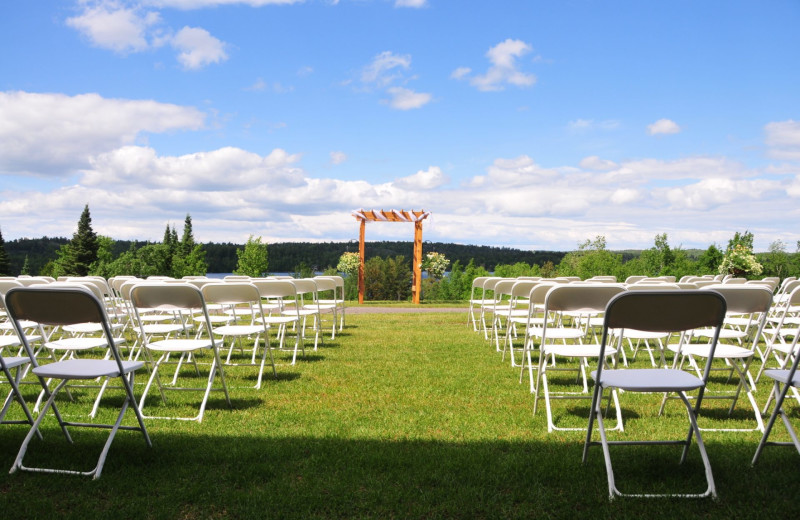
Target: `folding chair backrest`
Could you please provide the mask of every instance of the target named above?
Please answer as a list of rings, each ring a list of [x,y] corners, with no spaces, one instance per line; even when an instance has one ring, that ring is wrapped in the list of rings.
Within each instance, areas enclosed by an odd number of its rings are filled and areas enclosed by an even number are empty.
[[[726,285],[706,287],[702,290],[713,290],[723,295],[726,301],[727,307],[727,312],[731,314],[741,314],[764,313],[768,312],[772,303],[772,293],[768,288],[759,286],[740,284],[734,284],[730,285]]]
[[[261,297],[258,289],[252,283],[240,282],[229,282],[225,283],[218,283],[206,284],[202,287],[201,291],[206,301],[211,302],[225,304],[250,303],[260,303]]]
[[[605,310],[608,303],[613,297],[625,291],[622,286],[602,283],[594,285],[558,285],[551,288],[547,294],[545,305],[546,311],[567,312],[596,312]]]
[[[132,304],[137,308],[146,308],[169,311],[185,309],[201,309],[205,306],[201,291],[195,286],[188,284],[170,284],[145,282],[133,285],[130,292]]]
[[[3,279],[5,280],[0,280],[0,295],[4,294],[9,290],[13,288],[19,287],[23,287],[23,284],[15,280],[7,280]]]
[[[295,285],[291,281],[285,280],[268,280],[262,279],[260,280],[254,280],[251,282],[258,290],[262,298],[290,298],[294,299],[297,295],[297,291]]]
[[[337,285],[334,280],[330,278],[320,277],[315,277],[312,279],[316,282],[318,292],[328,291],[332,291],[335,298]]]
[[[644,283],[639,283],[633,284],[627,287],[627,290],[634,291],[664,291],[677,290],[682,288],[676,283],[672,283],[660,282],[650,283],[646,282]]]
[[[613,298],[607,306],[604,321],[604,327],[614,329],[633,329],[652,332],[678,332],[701,327],[719,327],[725,318],[726,304],[723,295],[711,290],[676,290],[674,291],[647,291],[625,292]]]
[[[518,280],[513,286],[511,290],[511,295],[512,299],[525,298],[529,298],[531,292],[534,287],[540,283],[540,282],[533,280]]]
[[[55,283],[44,286],[32,286],[25,288],[17,288],[9,290],[5,297],[7,307],[10,314],[15,316],[17,320],[28,320],[44,325],[69,325],[83,323],[107,323],[107,318],[104,308],[101,303],[89,288],[76,285],[59,285]]]

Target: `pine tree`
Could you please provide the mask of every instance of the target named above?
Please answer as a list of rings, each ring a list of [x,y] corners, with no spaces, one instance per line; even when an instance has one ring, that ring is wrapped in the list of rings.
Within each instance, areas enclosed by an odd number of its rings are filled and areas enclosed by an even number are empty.
[[[187,214],[186,216],[183,233],[180,244],[184,256],[189,256],[194,248],[195,242],[193,235],[191,215]]]
[[[24,260],[22,268],[20,274],[23,275],[31,275],[30,268],[29,257],[26,253]]]
[[[71,247],[74,257],[74,264],[75,274],[79,276],[84,276],[88,275],[91,265],[97,261],[99,245],[97,235],[92,229],[89,208],[87,203],[80,217],[78,224],[78,230],[73,236],[71,243]]]
[[[11,271],[10,260],[5,249],[5,243],[2,235],[2,231],[0,229],[0,275],[7,276],[11,276]]]

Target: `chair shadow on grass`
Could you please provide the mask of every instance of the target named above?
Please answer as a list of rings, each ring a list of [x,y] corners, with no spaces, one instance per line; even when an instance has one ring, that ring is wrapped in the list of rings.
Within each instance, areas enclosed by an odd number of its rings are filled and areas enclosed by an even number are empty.
[[[341,438],[334,435],[271,437],[268,420],[242,435],[209,434],[206,424],[220,417],[208,417],[204,423],[162,427],[152,420],[149,424],[154,444],[150,450],[135,435],[117,435],[100,483],[72,476],[18,474],[0,475],[1,501],[23,499],[35,485],[37,498],[26,506],[31,517],[68,509],[77,518],[102,518],[123,509],[128,517],[198,518],[333,517],[390,518],[579,518],[586,511],[599,518],[623,515],[650,518],[734,518],[733,511],[754,513],[754,504],[758,504],[757,516],[790,518],[800,507],[793,498],[774,494],[796,478],[797,453],[778,449],[769,450],[758,468],[749,467],[756,443],[707,441],[721,500],[660,500],[620,499],[609,503],[601,449],[591,450],[588,463],[581,465],[582,439],[513,442],[498,440],[467,442],[399,439],[391,440]],[[685,464],[679,466],[680,448],[672,446],[646,447],[611,448],[619,483],[631,491],[691,491],[704,486],[698,449],[694,445]],[[44,440],[34,442],[35,451],[60,463],[72,456],[54,423],[48,422]],[[25,429],[21,427],[0,428],[0,468],[9,467]],[[221,409],[226,405],[215,400],[208,408]],[[96,500],[98,494],[115,499]],[[102,435],[97,435],[97,446],[102,445]]]

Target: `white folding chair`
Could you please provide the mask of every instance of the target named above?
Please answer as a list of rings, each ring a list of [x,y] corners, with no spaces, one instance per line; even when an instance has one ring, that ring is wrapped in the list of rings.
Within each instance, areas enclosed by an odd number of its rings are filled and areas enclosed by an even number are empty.
[[[100,477],[109,448],[118,430],[141,431],[147,445],[152,445],[133,392],[135,371],[144,366],[143,362],[123,361],[115,341],[104,306],[88,289],[80,287],[58,287],[42,286],[13,289],[6,294],[7,310],[33,366],[32,372],[38,379],[48,398],[43,408],[24,440],[10,472],[18,470],[51,473],[64,473],[91,476],[95,479]],[[41,422],[51,408],[68,442],[72,442],[67,427],[80,427],[110,429],[110,433],[100,454],[97,464],[91,471],[81,471],[24,466],[23,460],[33,436],[39,434]],[[72,359],[41,365],[35,359],[31,345],[22,332],[20,320],[29,320],[48,325],[59,326],[89,322],[102,324],[111,359]],[[115,424],[81,423],[65,421],[55,404],[56,397],[69,382],[77,380],[93,380],[100,378],[118,378],[126,395]],[[133,409],[139,426],[122,426],[122,421],[129,407]],[[51,392],[46,382],[50,379],[61,380]]]
[[[223,367],[219,357],[218,347],[212,331],[203,295],[197,287],[186,283],[174,284],[167,284],[156,282],[149,283],[145,282],[133,286],[130,293],[131,301],[139,326],[145,352],[151,365],[151,374],[140,401],[140,409],[144,409],[145,401],[154,379],[160,391],[162,402],[166,404],[165,390],[195,390],[204,392],[198,415],[191,417],[146,416],[155,419],[170,419],[202,421],[211,390],[224,392],[226,403],[231,406]],[[152,310],[191,315],[196,310],[201,310],[206,318],[203,323],[207,331],[207,338],[172,337],[160,340],[156,340],[145,332],[145,323],[141,318],[140,309]],[[161,366],[169,361],[171,355],[175,354],[183,358],[189,356],[196,362],[195,356],[210,351],[212,357],[207,382],[205,388],[169,386],[162,384],[158,373]],[[214,380],[218,374],[222,385],[218,388],[214,388]],[[158,360],[154,359],[153,354],[158,354]]]
[[[791,356],[793,360],[789,368],[777,369],[768,369],[763,373],[774,381],[773,395],[777,396],[775,401],[775,405],[756,450],[752,463],[756,464],[765,446],[794,446],[800,454],[800,441],[797,434],[790,421],[789,417],[784,408],[785,400],[790,389],[800,388],[800,373],[797,366],[800,362],[800,352],[798,352],[798,341],[800,335],[795,335],[791,347]],[[791,441],[769,441],[769,437],[778,416],[780,416],[790,437]]]
[[[653,497],[658,496],[692,497],[717,496],[710,463],[697,425],[696,416],[701,404],[718,337],[713,335],[707,363],[702,378],[681,370],[657,368],[635,369],[607,369],[602,361],[612,340],[611,331],[619,328],[618,341],[622,341],[625,329],[675,333],[705,327],[721,328],[725,315],[726,305],[725,300],[720,294],[713,291],[654,291],[626,292],[618,295],[611,300],[606,308],[598,367],[592,374],[595,383],[583,454],[583,463],[587,460],[589,447],[597,445],[602,446],[607,474],[609,499],[619,496]],[[665,494],[639,493],[622,493],[616,486],[609,449],[611,445],[673,444],[683,446],[681,462],[686,459],[693,435],[696,437],[705,470],[707,489],[701,493],[689,494],[685,493]],[[608,440],[603,420],[601,404],[606,389],[619,389],[629,392],[652,393],[677,392],[687,409],[690,426],[687,436],[682,440]],[[685,393],[698,390],[694,408]],[[599,428],[600,442],[592,440],[595,420]]]
[[[553,416],[551,399],[590,399],[585,369],[588,365],[588,360],[600,357],[600,364],[604,364],[607,357],[615,357],[617,350],[613,347],[602,348],[596,341],[584,341],[587,332],[575,322],[572,327],[558,326],[546,319],[542,328],[532,333],[540,337],[539,359],[536,383],[534,389],[534,402],[533,413],[536,413],[540,392],[545,401],[548,431],[582,431],[584,428],[556,426]],[[588,316],[604,311],[610,299],[626,290],[622,286],[602,283],[591,285],[579,285],[565,284],[552,286],[545,297],[544,315],[569,313],[576,317],[582,315]],[[577,359],[579,364],[577,368],[582,384],[582,391],[551,391],[547,373],[555,371],[576,371],[575,367],[558,367],[548,364],[546,360],[551,357],[558,359]],[[622,421],[616,395],[612,391],[612,397],[615,403],[617,422],[617,429],[622,429]]]
[[[226,338],[231,339],[230,350],[234,350],[234,343],[238,342],[240,346],[243,338],[250,338],[253,342],[251,360],[247,363],[235,363],[239,365],[259,366],[257,381],[255,388],[260,388],[267,356],[269,357],[274,377],[277,377],[275,363],[270,346],[270,340],[268,326],[262,318],[264,314],[261,303],[261,297],[259,291],[252,283],[234,282],[215,284],[205,284],[201,290],[206,303],[228,305],[234,307],[244,304],[250,312],[251,320],[250,324],[227,324],[212,328],[212,332],[221,337],[221,342],[223,346]],[[263,347],[259,362],[256,361],[259,343],[263,338]],[[231,365],[229,352],[225,365]]]
[[[30,358],[26,356],[4,356],[0,348],[0,367],[7,383],[11,386],[0,411],[0,424],[26,424],[33,426],[34,422],[33,417],[20,391],[19,386],[22,377],[25,371],[30,365]],[[5,418],[11,406],[15,400],[20,404],[26,418],[25,420],[6,420]],[[15,345],[21,345],[21,341],[17,340]],[[37,432],[40,438],[41,434]]]
[[[296,333],[291,365],[296,364],[298,349],[305,355],[303,335],[300,325],[302,321],[298,306],[293,303],[299,301],[295,284],[288,280],[253,279],[252,283],[258,290],[262,299],[267,301],[267,308],[274,306],[275,314],[271,312],[260,319],[269,327],[277,327],[278,350],[284,350],[287,326],[291,325],[295,326]],[[286,301],[292,302],[292,306],[285,306]]]
[[[725,361],[726,367],[711,368],[711,370],[732,372],[736,374],[736,389],[728,392],[706,390],[705,399],[717,400],[722,399],[731,400],[728,416],[732,414],[743,389],[755,414],[756,428],[700,428],[705,431],[764,431],[764,426],[760,411],[754,396],[755,384],[749,369],[755,354],[755,348],[761,338],[762,332],[772,301],[772,293],[768,289],[757,286],[741,284],[727,284],[708,287],[701,290],[713,290],[725,297],[727,312],[723,327],[718,331],[714,328],[702,328],[691,331],[687,340],[677,345],[673,368],[682,368],[684,360],[688,360],[698,377],[702,377],[702,371],[695,358],[708,358],[710,351],[710,343],[705,342],[697,343],[689,340],[695,338],[711,340],[717,333],[718,340],[713,359]],[[662,411],[669,396],[665,395],[662,401]]]
[[[323,298],[319,301],[321,305],[328,305],[332,304],[336,306],[336,312],[339,316],[339,331],[341,332],[345,325],[346,306],[345,297],[345,285],[343,277],[336,275],[325,275],[321,276],[315,276],[314,279],[326,278],[333,280],[334,286],[333,297],[329,299]]]
[[[319,301],[317,293],[317,283],[312,279],[293,279],[289,281],[295,285],[297,299],[294,303],[294,307],[285,308],[282,314],[286,316],[292,316],[299,315],[301,318],[301,322],[297,324],[304,341],[305,337],[305,332],[308,325],[308,318],[311,318],[311,326],[314,331],[314,351],[317,351],[319,342],[324,344],[324,338],[321,339],[321,310],[319,307]],[[283,302],[288,305],[291,302]]]

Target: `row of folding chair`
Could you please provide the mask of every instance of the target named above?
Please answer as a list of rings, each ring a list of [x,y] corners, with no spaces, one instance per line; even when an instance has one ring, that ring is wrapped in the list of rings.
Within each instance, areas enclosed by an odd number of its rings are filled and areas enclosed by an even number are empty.
[[[615,429],[623,430],[617,389],[663,394],[659,413],[663,412],[668,397],[683,400],[690,417],[690,431],[683,443],[685,457],[692,437],[696,435],[706,470],[709,488],[698,496],[716,495],[713,479],[695,416],[703,398],[731,399],[730,414],[742,392],[746,395],[755,415],[755,427],[750,429],[726,428],[726,431],[764,431],[761,445],[775,444],[800,446],[783,409],[784,397],[799,386],[790,367],[797,359],[797,325],[780,333],[779,323],[800,307],[800,291],[781,300],[786,304],[780,315],[774,315],[773,292],[776,282],[752,284],[738,281],[704,283],[653,281],[625,286],[609,280],[566,283],[562,280],[539,281],[499,279],[491,287],[498,298],[491,304],[503,318],[493,318],[485,333],[491,332],[497,350],[504,333],[503,355],[510,352],[512,365],[520,367],[520,381],[527,367],[535,412],[541,393],[547,410],[548,431],[567,429],[587,431],[587,446],[602,443],[608,471],[610,497],[621,495],[614,484],[608,446],[617,442],[608,442],[600,411],[598,389],[608,388],[607,398],[617,412]],[[765,372],[776,381],[773,393],[780,400],[765,428],[754,395],[756,385],[749,368],[759,350],[759,343],[772,345],[771,337],[782,338],[785,355],[778,359],[778,368]],[[676,330],[676,325],[664,325],[679,312],[673,309],[666,313],[657,304],[662,298],[709,293],[724,303],[721,320]],[[593,411],[589,428],[559,428],[553,422],[551,399],[591,398]],[[555,360],[578,358],[579,391],[555,395],[548,388],[547,372],[557,370]],[[609,327],[606,321],[611,301],[639,293],[638,305],[627,309],[634,321],[641,320],[641,326]],[[624,369],[625,342],[635,354],[634,345],[644,340],[659,344],[656,348],[647,347],[653,367],[658,369]],[[733,384],[730,393],[710,392],[706,387],[712,368],[729,372]],[[766,440],[776,416],[782,416],[793,443],[771,443]],[[515,325],[525,329],[521,361],[517,362],[513,345]],[[591,367],[590,359],[597,366],[592,375],[596,382],[594,395],[589,395],[586,373]],[[591,442],[592,422],[600,423],[601,443]],[[532,362],[534,338],[538,344],[539,363]],[[606,383],[597,378],[604,369],[612,377]],[[665,351],[674,354],[670,368],[666,368]],[[699,395],[688,397],[686,392],[697,389]],[[602,330],[602,341],[597,340],[597,327]],[[686,308],[699,310],[687,299]],[[658,351],[659,363],[652,357],[653,350]],[[706,295],[706,306],[715,306]],[[473,320],[473,326],[476,330],[481,321]],[[699,286],[707,290],[690,290]],[[563,368],[574,372],[576,367]],[[776,322],[771,328],[769,319]]]
[[[0,364],[11,389],[0,413],[0,422],[28,423],[32,426],[12,469],[85,474],[99,478],[110,443],[119,429],[138,429],[151,444],[142,419],[162,418],[201,421],[211,392],[222,392],[227,405],[231,405],[220,349],[226,341],[231,342],[227,362],[234,347],[243,348],[242,338],[248,337],[251,357],[249,364],[259,366],[255,388],[261,387],[265,364],[277,375],[269,331],[277,329],[277,348],[283,350],[289,325],[296,333],[291,363],[295,365],[298,352],[303,352],[307,324],[315,332],[314,349],[321,340],[322,306],[332,313],[332,336],[336,330],[338,310],[343,307],[343,288],[338,290],[337,280],[330,278],[298,280],[259,279],[215,281],[197,278],[179,281],[166,279],[142,280],[126,277],[107,282],[103,279],[83,278],[54,282],[48,279],[30,291],[16,281],[0,288],[4,308],[8,305],[9,324],[14,330],[0,346]],[[67,439],[71,440],[67,427],[110,428],[111,432],[95,468],[88,472],[28,467],[22,462],[33,435],[41,436],[40,421],[52,409]],[[95,417],[102,395],[114,380],[127,396],[114,425],[64,421],[55,402],[56,395],[87,384],[101,387],[89,416]],[[198,413],[191,417],[163,417],[143,414],[149,392],[155,388],[165,403],[167,390],[194,390],[203,392]],[[182,364],[192,366],[199,376],[198,361],[205,354],[210,360],[206,384],[201,387],[178,386],[178,375]],[[18,389],[26,370],[31,368],[43,390],[32,413]],[[140,367],[149,371],[149,377],[138,403],[133,396],[133,375]],[[21,405],[26,420],[6,422],[5,417],[14,400]],[[128,407],[134,410],[139,427],[120,426]],[[161,368],[172,361],[177,367],[170,383],[162,380]],[[101,358],[79,356],[80,351],[101,351]],[[127,330],[137,340],[128,346],[122,333]],[[20,356],[9,356],[4,347],[20,348]],[[319,291],[330,291],[330,302],[320,301]],[[48,330],[37,336],[30,332],[33,326]],[[37,419],[33,419],[43,397],[45,401]],[[215,317],[223,319],[212,319],[209,308],[216,309]],[[344,327],[343,311],[340,315],[339,326]],[[57,386],[51,390],[51,380],[58,380]],[[121,350],[127,346],[127,357]]]

